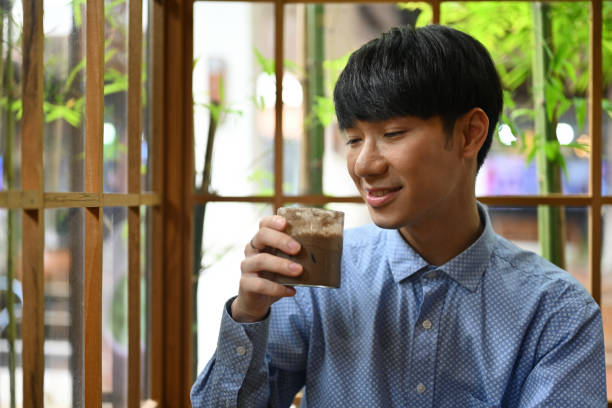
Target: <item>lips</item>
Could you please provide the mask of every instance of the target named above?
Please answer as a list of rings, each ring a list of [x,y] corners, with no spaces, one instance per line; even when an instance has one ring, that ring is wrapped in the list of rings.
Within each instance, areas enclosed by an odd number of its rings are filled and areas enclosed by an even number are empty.
[[[373,196],[376,197],[381,197],[392,192],[397,191],[402,188],[400,187],[396,187],[398,188],[392,188],[376,190],[368,190],[368,194]]]
[[[381,207],[387,204],[393,200],[399,193],[402,188],[401,185],[397,187],[368,188],[364,188],[367,193],[366,197],[366,201],[371,207],[376,208]]]

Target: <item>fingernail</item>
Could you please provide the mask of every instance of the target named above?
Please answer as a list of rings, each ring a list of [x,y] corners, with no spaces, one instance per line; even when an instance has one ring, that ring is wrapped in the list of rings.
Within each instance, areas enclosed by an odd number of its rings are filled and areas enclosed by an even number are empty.
[[[290,296],[295,294],[295,289],[291,287],[287,287],[286,286],[285,291],[288,294],[286,295],[290,295]]]
[[[284,223],[284,219],[281,217],[276,217],[274,222],[277,227],[283,227]]]
[[[288,249],[292,251],[297,251],[299,247],[298,243],[297,243],[294,241],[289,241],[289,243],[287,245]]]
[[[300,272],[301,268],[301,266],[299,264],[295,263],[290,263],[289,266],[290,271],[295,273]]]

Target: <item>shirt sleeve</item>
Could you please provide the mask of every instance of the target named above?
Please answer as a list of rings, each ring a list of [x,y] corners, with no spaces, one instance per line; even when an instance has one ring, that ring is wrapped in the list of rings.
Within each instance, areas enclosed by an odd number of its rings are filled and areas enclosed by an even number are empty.
[[[193,408],[230,407],[289,407],[295,395],[304,383],[304,373],[279,369],[271,360],[270,356],[267,352],[271,311],[263,321],[252,323],[241,323],[234,321],[230,314],[232,298],[226,303],[223,313],[216,352],[198,377],[191,390],[191,400]]]
[[[600,308],[593,302],[573,302],[558,309],[550,318],[538,342],[538,350],[536,364],[528,376],[522,388],[519,408],[536,407],[607,407],[605,357],[602,321]]]

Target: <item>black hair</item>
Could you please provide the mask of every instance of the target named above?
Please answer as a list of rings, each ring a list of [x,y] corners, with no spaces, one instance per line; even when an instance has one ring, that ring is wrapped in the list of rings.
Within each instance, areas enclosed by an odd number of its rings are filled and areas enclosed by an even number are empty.
[[[366,121],[375,122],[401,116],[414,116],[424,119],[439,115],[446,132],[450,134],[457,119],[476,106],[480,108],[488,115],[489,125],[487,137],[478,154],[477,163],[479,169],[490,147],[493,135],[503,104],[501,83],[489,53],[481,43],[467,34],[445,26],[431,25],[415,29],[409,26],[396,27],[362,46],[351,55],[335,86],[334,99],[339,126],[341,130],[353,127],[356,121]]]

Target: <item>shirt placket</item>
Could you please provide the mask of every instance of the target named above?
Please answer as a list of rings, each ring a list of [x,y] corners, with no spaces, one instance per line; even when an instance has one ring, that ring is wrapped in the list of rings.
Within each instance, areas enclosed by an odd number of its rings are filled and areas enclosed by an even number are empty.
[[[409,405],[422,407],[433,406],[433,397],[435,370],[435,362],[437,350],[440,317],[447,285],[444,279],[439,278],[439,272],[434,270],[422,278],[423,298],[418,319],[414,328],[414,339],[413,344],[408,395]]]

